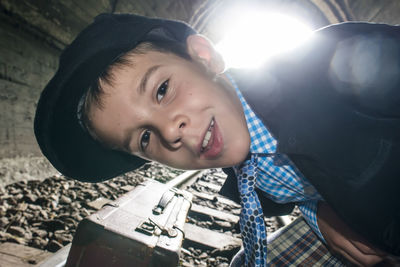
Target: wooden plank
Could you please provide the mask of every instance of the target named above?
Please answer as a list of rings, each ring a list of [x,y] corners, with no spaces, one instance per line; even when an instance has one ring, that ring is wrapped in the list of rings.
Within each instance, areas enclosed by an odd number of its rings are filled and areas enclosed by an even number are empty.
[[[0,267],[16,267],[31,266],[38,263],[42,261],[49,256],[53,254],[52,253],[38,249],[14,243],[7,242],[0,245]]]
[[[234,215],[229,213],[213,209],[195,204],[192,204],[192,206],[190,210],[190,212],[193,212],[208,215],[218,219],[221,220],[227,221],[233,223],[237,223],[239,220],[239,216]]]
[[[195,183],[197,184],[204,187],[208,188],[215,191],[219,191],[221,187],[221,186],[215,184],[202,181],[199,181]]]
[[[40,267],[64,267],[67,260],[71,246],[71,243],[68,244],[49,257],[40,263]]]
[[[230,235],[212,231],[208,229],[197,226],[193,224],[186,223],[184,227],[185,235],[185,239],[202,245],[208,247],[219,249],[221,249],[227,246],[241,246],[241,240]]]
[[[195,191],[191,191],[192,195],[196,197],[212,201],[214,201],[215,198],[217,198],[217,202],[218,202],[225,205],[229,205],[233,206],[237,208],[240,208],[240,205],[237,203],[231,200],[216,194],[209,194]]]
[[[184,184],[189,180],[191,181],[193,179],[197,178],[202,172],[198,170],[194,170],[196,171],[187,171],[181,174],[175,178],[166,183],[170,186],[172,187],[176,187],[180,186],[180,188],[185,188]]]
[[[14,256],[3,254],[0,253],[0,266],[3,267],[30,267],[34,266],[30,264],[23,261],[19,258]]]

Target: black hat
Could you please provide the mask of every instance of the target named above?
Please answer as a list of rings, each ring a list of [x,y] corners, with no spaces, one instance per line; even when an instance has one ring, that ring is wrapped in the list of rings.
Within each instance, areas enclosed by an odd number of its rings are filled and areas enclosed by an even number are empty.
[[[171,40],[185,44],[187,36],[195,33],[193,29],[183,22],[151,18],[128,14],[101,14],[95,18],[94,22],[81,32],[73,42],[65,49],[60,58],[58,70],[41,94],[37,108],[34,123],[34,130],[39,145],[43,153],[58,171],[69,177],[83,181],[94,182],[106,180],[139,167],[147,161],[125,153],[107,149],[93,139],[81,125],[78,119],[77,112],[80,100],[89,87],[116,58],[134,48],[139,42],[154,40]]]

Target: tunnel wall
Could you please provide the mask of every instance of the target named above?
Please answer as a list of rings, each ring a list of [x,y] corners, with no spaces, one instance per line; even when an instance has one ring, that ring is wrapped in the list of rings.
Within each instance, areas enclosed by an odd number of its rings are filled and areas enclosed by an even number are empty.
[[[56,70],[58,62],[58,57],[61,51],[74,37],[82,29],[98,14],[105,12],[133,12],[144,15],[177,18],[187,21],[191,13],[192,6],[196,1],[188,5],[189,1],[129,1],[125,0],[117,1],[94,0],[86,1],[55,1],[1,0],[0,7],[2,12],[0,18],[0,129],[0,158],[22,156],[27,154],[40,155],[39,151],[34,138],[32,128],[35,106],[41,91]]]
[[[206,2],[198,0],[188,1],[169,1],[165,0],[141,1],[134,1],[122,0],[118,1],[100,0],[53,0],[49,1],[39,0],[0,0],[0,161],[0,182],[6,183],[25,178],[39,178],[57,173],[42,155],[33,134],[33,121],[36,106],[40,93],[57,69],[59,56],[63,48],[72,41],[75,36],[100,13],[108,12],[133,13],[149,16],[156,16],[168,18],[174,18],[186,21],[191,17],[195,8]]]

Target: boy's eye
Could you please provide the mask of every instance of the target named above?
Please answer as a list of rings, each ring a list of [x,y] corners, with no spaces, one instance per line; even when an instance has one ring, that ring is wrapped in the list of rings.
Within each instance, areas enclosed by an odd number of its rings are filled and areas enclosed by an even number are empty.
[[[168,89],[168,84],[169,80],[167,80],[163,82],[160,86],[157,91],[157,93],[156,97],[158,102],[160,102],[162,100]]]
[[[142,135],[140,139],[140,146],[142,151],[145,151],[147,146],[148,146],[150,139],[150,133],[152,133],[148,130],[145,130]]]

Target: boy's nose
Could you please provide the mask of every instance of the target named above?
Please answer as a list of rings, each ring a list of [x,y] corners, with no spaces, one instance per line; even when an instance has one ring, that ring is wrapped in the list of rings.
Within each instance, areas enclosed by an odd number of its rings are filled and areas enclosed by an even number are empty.
[[[182,139],[184,134],[185,128],[186,127],[188,122],[188,118],[184,115],[178,115],[171,119],[166,119],[162,122],[162,126],[160,130],[162,137],[167,144],[173,148],[179,148],[182,143]]]

